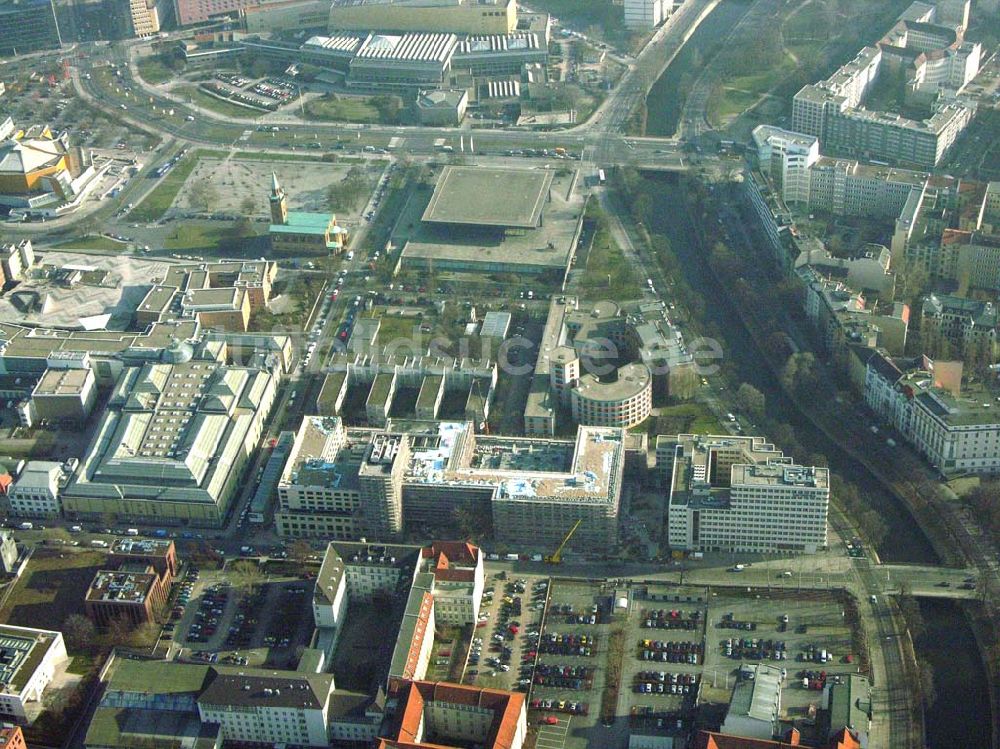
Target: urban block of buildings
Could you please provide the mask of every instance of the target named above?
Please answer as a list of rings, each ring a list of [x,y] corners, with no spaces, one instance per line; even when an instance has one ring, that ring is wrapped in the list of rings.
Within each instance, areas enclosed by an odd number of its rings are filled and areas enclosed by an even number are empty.
[[[917,0],[904,12],[890,31],[877,45],[863,48],[855,58],[822,82],[803,87],[793,98],[792,131],[818,137],[821,149],[839,154],[886,161],[918,168],[932,168],[938,164],[975,115],[976,101],[961,94],[978,72],[982,51],[980,43],[964,41],[964,31],[968,23],[968,3],[943,2],[936,5]],[[909,119],[897,113],[866,109],[865,104],[877,84],[895,85],[905,92],[907,101],[929,108],[929,117],[921,120]]]
[[[6,625],[0,625],[0,717],[22,724],[32,722],[39,712],[44,692],[67,662],[68,658],[62,634],[56,631]]]
[[[23,518],[55,518],[61,515],[61,505],[60,496],[73,472],[67,464],[51,461],[34,460],[27,462],[7,491],[7,503],[13,515]]]
[[[580,425],[628,428],[641,423],[650,416],[654,398],[663,399],[670,395],[683,397],[696,380],[694,358],[687,348],[679,331],[670,321],[665,304],[661,302],[638,303],[621,305],[612,301],[582,303],[574,296],[555,296],[551,301],[524,415],[525,434],[553,436],[561,415]]]
[[[266,309],[278,265],[271,261],[213,262],[170,266],[160,281],[151,287],[135,310],[134,325],[142,330],[154,323],[195,318],[202,327],[234,332],[246,332],[251,317],[255,312]]]
[[[428,529],[453,526],[459,508],[491,524],[497,542],[521,546],[527,537],[540,546],[559,543],[578,518],[583,521],[573,538],[573,544],[609,547],[617,542],[619,502],[626,457],[624,430],[580,426],[575,440],[508,438],[477,435],[469,423],[440,422],[402,432],[348,429],[335,417],[305,417],[279,483],[275,523],[281,536],[355,539],[363,537],[396,538],[406,529]]]
[[[814,553],[826,547],[830,486],[828,468],[798,465],[762,437],[703,435],[660,435],[656,443],[656,469],[669,492],[668,517],[668,537],[671,548],[691,551],[772,553],[781,552]]]
[[[335,216],[331,214],[295,211],[288,211],[287,196],[280,184],[276,174],[272,174],[272,183],[269,201],[271,220],[269,227],[269,233],[272,250],[279,252],[293,252],[298,255],[315,252],[325,254],[342,252],[350,239],[345,229],[337,225]]]

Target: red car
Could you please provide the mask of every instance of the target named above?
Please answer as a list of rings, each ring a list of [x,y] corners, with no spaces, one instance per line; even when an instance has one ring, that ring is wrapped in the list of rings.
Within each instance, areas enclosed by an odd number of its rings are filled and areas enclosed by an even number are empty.
[[[541,724],[554,725],[558,724],[558,718],[552,715],[543,717],[540,721]]]

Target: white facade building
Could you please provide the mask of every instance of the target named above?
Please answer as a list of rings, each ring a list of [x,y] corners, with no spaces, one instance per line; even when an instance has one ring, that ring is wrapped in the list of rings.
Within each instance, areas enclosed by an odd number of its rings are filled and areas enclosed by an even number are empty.
[[[26,708],[29,703],[40,702],[44,691],[54,678],[57,671],[68,659],[62,634],[57,631],[2,625],[0,629],[0,698],[0,713],[22,722],[27,718]]]
[[[261,674],[217,673],[197,699],[201,722],[219,724],[226,741],[251,742],[275,745],[328,746],[327,718],[334,687],[333,676],[328,674],[300,674],[276,671],[269,675]]]
[[[57,517],[61,514],[60,491],[64,476],[62,464],[51,461],[29,461],[7,494],[12,513],[18,517],[33,518],[46,518]]]
[[[799,466],[761,438],[707,435],[679,435],[675,438],[659,437],[657,455],[668,455],[670,442],[674,443],[670,464],[659,470],[670,471],[670,489],[668,523],[669,542],[672,548],[696,551],[725,551],[763,553],[786,552],[814,553],[827,545],[827,520],[830,490],[828,468]]]
[[[624,0],[624,21],[626,28],[638,30],[643,29],[653,29],[657,27],[669,16],[672,9],[672,0]]]

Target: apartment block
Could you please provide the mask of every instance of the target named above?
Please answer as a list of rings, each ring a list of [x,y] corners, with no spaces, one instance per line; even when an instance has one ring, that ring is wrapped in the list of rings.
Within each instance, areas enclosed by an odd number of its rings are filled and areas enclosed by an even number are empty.
[[[663,476],[669,471],[668,535],[671,547],[695,551],[720,551],[768,553],[783,552],[814,553],[826,546],[829,496],[829,473],[826,468],[799,466],[761,438],[705,435],[679,435],[675,437],[659,436],[656,455],[665,457],[665,466],[656,468]]]
[[[792,131],[817,136],[822,150],[844,155],[880,160],[921,168],[933,168],[941,161],[975,114],[976,103],[958,96],[979,71],[980,45],[963,42],[960,28],[933,25],[936,7],[915,2],[877,45],[864,48],[849,62],[824,81],[804,86],[793,98]],[[932,109],[930,116],[921,120],[908,119],[897,113],[864,109],[864,105],[876,82],[882,77],[897,73],[902,76],[904,90],[910,100],[923,99]]]
[[[923,356],[912,360],[895,359],[877,352],[868,360],[864,394],[866,403],[879,419],[892,425],[933,466],[944,475],[971,473],[991,474],[1000,472],[1000,410],[997,406],[1000,390],[993,381],[963,380],[961,362],[932,361]]]
[[[61,494],[68,478],[63,464],[52,461],[28,461],[7,493],[7,498],[12,514],[19,517],[32,518],[55,518],[61,516]]]

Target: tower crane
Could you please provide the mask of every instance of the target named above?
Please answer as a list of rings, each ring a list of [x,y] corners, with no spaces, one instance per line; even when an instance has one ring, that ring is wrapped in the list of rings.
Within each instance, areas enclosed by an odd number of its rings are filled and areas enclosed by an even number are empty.
[[[561,564],[562,560],[561,556],[563,550],[579,526],[582,522],[582,519],[578,519],[554,552],[545,558],[544,562],[551,564]]]

